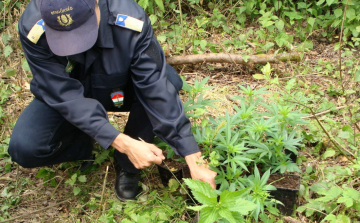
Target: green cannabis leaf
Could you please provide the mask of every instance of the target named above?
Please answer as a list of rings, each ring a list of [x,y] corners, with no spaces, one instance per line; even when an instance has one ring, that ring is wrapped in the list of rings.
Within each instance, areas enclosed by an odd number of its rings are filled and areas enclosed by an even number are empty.
[[[194,196],[199,202],[203,204],[202,206],[188,207],[188,208],[196,211],[200,211],[200,219],[199,223],[214,222],[219,219],[225,219],[231,223],[242,221],[242,215],[246,215],[250,212],[254,210],[256,206],[253,202],[246,200],[242,198],[243,191],[231,191],[225,190],[221,192],[219,201],[217,201],[217,192],[207,183],[198,180],[188,179],[184,179],[189,188],[191,189]]]

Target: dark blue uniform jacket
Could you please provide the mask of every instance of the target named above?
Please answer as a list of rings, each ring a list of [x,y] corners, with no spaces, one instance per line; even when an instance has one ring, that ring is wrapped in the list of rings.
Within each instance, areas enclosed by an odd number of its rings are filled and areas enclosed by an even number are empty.
[[[131,0],[99,0],[101,16],[98,39],[94,47],[83,53],[66,57],[57,56],[50,50],[46,40],[46,25],[45,31],[36,44],[30,41],[27,36],[32,27],[41,19],[40,13],[34,0],[28,5],[19,22],[19,28],[20,40],[33,75],[31,83],[31,91],[38,98],[60,113],[64,118],[96,140],[103,148],[107,149],[119,133],[108,121],[106,110],[116,110],[110,96],[114,89],[125,90],[131,88],[144,107],[153,127],[154,133],[166,142],[182,157],[200,151],[190,129],[190,123],[184,112],[182,103],[178,95],[179,86],[175,87],[168,79],[166,73],[166,63],[163,51],[156,39],[149,19],[141,7]],[[115,25],[117,14],[128,15],[144,22],[143,29],[139,32]],[[70,62],[76,64],[71,72],[64,70]],[[129,98],[125,93],[125,106]]]

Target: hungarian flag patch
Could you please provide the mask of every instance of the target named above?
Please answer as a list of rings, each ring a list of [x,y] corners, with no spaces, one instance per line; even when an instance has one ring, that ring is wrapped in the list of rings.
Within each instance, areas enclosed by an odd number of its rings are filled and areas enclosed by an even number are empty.
[[[113,102],[115,107],[119,108],[123,105],[124,99],[124,92],[122,91],[117,91],[115,93],[114,91],[111,95],[111,98]]]

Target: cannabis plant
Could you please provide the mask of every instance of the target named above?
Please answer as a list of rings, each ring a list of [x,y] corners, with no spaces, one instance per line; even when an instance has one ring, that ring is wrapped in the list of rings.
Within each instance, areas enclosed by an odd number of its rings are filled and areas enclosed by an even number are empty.
[[[254,170],[254,174],[243,178],[239,180],[239,190],[246,190],[247,194],[247,199],[250,200],[256,204],[255,209],[252,213],[252,216],[257,220],[260,213],[264,213],[265,207],[269,211],[274,214],[278,213],[277,209],[273,207],[275,206],[276,200],[270,198],[269,191],[277,189],[274,186],[267,184],[268,179],[270,175],[270,169],[268,170],[261,176],[258,169],[255,164]]]

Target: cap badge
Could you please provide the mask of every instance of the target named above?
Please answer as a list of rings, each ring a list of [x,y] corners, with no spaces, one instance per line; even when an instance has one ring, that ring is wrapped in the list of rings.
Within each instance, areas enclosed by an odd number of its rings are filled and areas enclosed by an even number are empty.
[[[70,14],[63,14],[58,16],[57,15],[57,20],[61,26],[68,26],[72,24],[73,22],[73,20]]]

